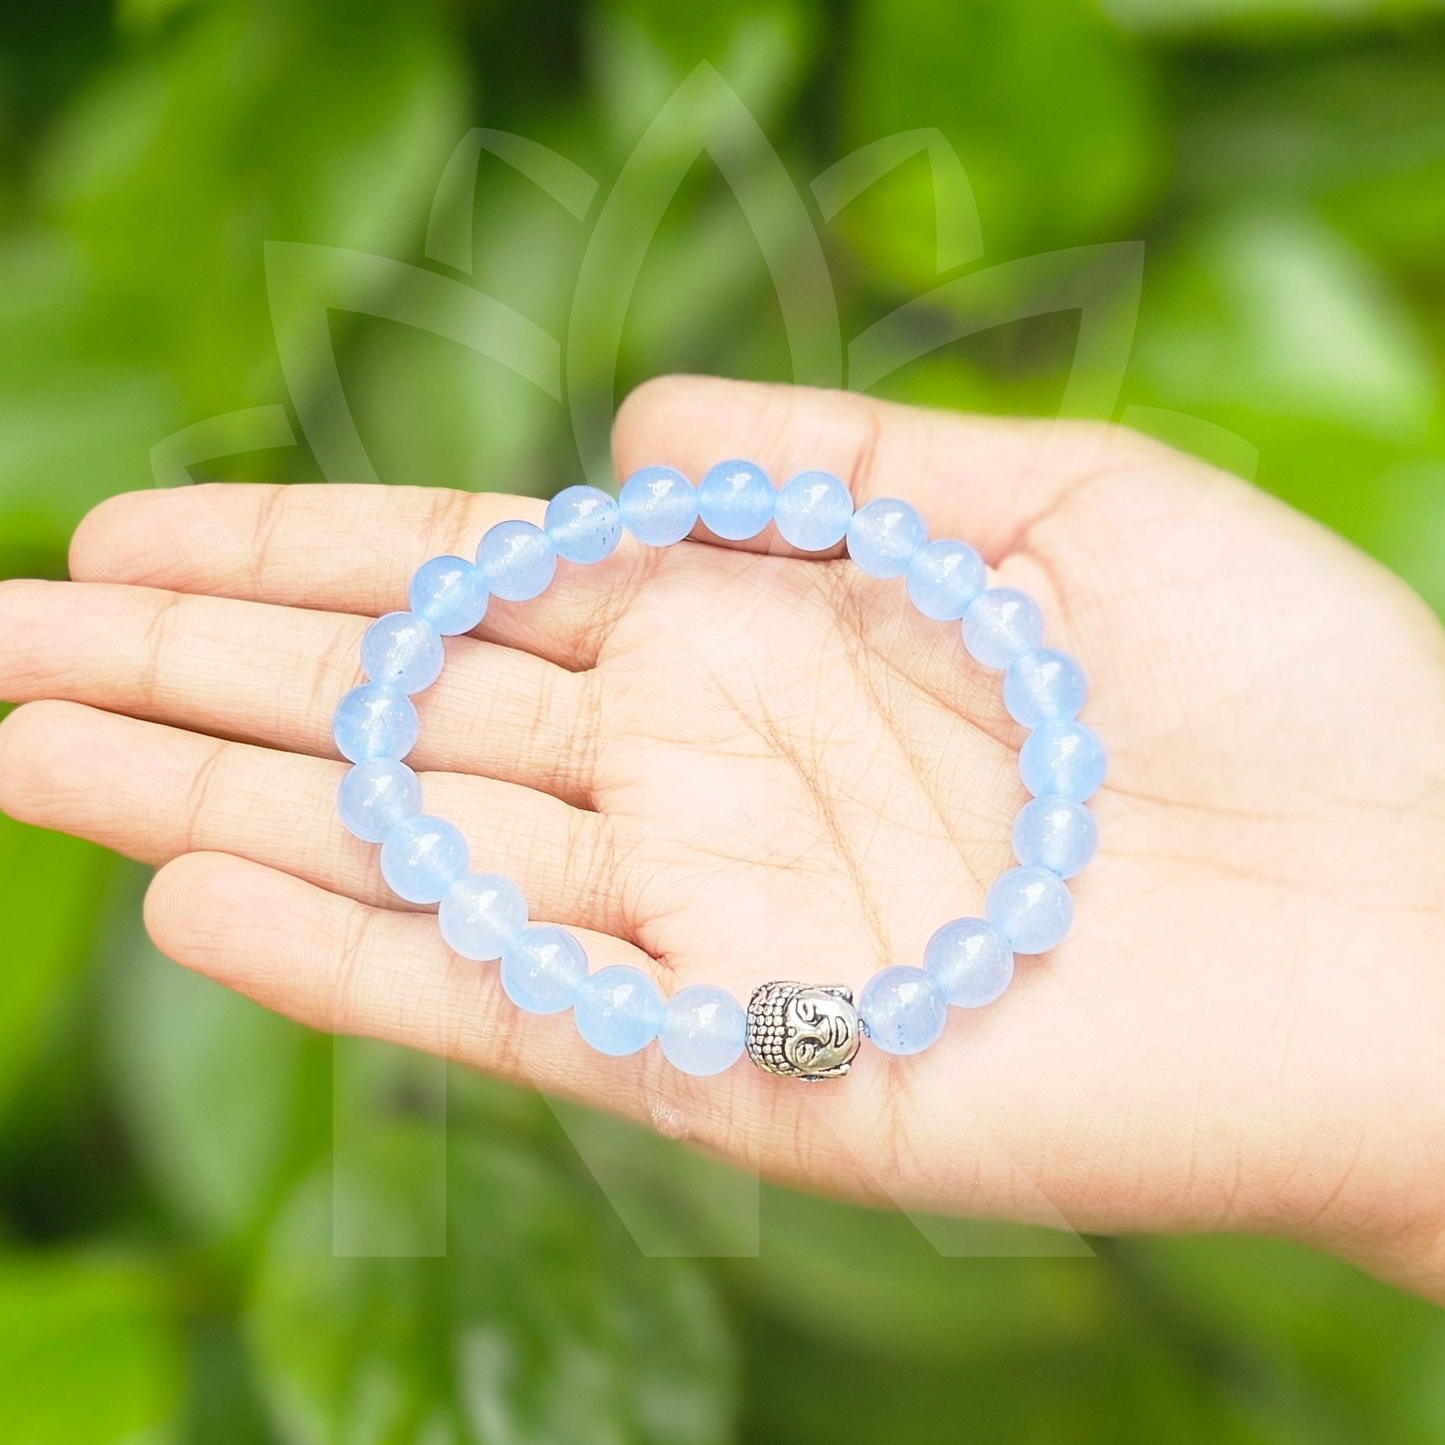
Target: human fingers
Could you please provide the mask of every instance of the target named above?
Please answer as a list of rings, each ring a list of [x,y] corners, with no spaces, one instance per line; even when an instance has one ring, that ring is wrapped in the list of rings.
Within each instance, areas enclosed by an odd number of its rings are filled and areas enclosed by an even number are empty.
[[[541,523],[546,504],[532,498],[401,486],[213,484],[124,494],[101,503],[82,521],[71,544],[70,570],[76,581],[134,584],[283,605],[373,615],[406,608],[409,579],[432,556],[454,554],[470,558],[485,531],[498,521],[517,519]],[[560,561],[561,578],[538,598],[520,604],[492,598],[477,635],[528,651],[574,670],[592,665],[605,634],[650,564],[648,550],[626,538],[605,562],[583,567]]]
[[[23,822],[74,833],[147,863],[160,864],[195,850],[223,852],[285,871],[331,891],[378,906],[402,907],[380,875],[379,850],[347,833],[337,817],[336,795],[346,764],[212,738],[67,702],[35,702],[19,708],[0,724],[0,808]],[[571,807],[554,797],[506,782],[436,771],[422,776],[425,809],[454,823],[469,843],[472,871],[501,873],[519,886],[538,919],[620,934],[630,930],[624,909],[626,849],[617,848],[610,823],[600,815]]]
[[[801,470],[833,471],[848,485],[857,505],[886,495],[910,502],[925,514],[934,535],[967,538],[994,566],[1023,546],[1032,527],[1080,489],[1101,478],[1100,449],[1112,446],[1105,429],[1090,423],[1004,419],[902,406],[847,392],[693,376],[664,376],[642,384],[625,399],[614,426],[613,445],[619,476],[651,463],[673,464],[695,481],[716,461],[743,456],[761,465],[779,486]],[[766,532],[754,545],[772,550],[788,549]]]
[[[16,703],[49,697],[74,701],[231,738],[335,758],[330,722],[338,700],[362,679],[357,660],[366,618],[134,587],[13,580],[0,585],[0,695]],[[584,802],[590,791],[593,749],[588,742],[588,679],[523,651],[463,637],[447,639],[448,664],[438,682],[415,698],[423,723],[412,765],[487,775]]]

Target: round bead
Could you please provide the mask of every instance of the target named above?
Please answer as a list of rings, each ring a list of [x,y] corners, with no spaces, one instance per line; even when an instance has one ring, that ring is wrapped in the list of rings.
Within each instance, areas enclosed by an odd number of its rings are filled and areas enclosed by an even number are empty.
[[[508,945],[502,954],[499,975],[504,992],[516,1006],[530,1013],[546,1015],[561,1012],[572,1006],[579,987],[587,977],[588,963],[585,951],[573,934],[557,925],[544,924],[527,926]]]
[[[711,1076],[730,1068],[743,1053],[746,1040],[746,1014],[741,1004],[728,991],[709,985],[694,985],[681,989],[669,999],[664,1007],[659,1037],[662,1050],[669,1062],[682,1072],[696,1076]]]
[[[987,918],[1008,940],[1015,953],[1030,955],[1048,952],[1063,941],[1072,923],[1073,905],[1068,888],[1056,874],[1040,867],[1020,867],[1005,873],[994,883],[986,898],[985,911]]]
[[[921,1052],[938,1039],[946,1023],[948,1002],[943,989],[931,974],[920,968],[901,965],[885,969],[874,975],[865,986],[860,997],[858,1011],[868,1035],[881,1050],[890,1054],[909,1055]]]
[[[356,764],[345,774],[338,789],[337,806],[342,825],[357,838],[370,843],[380,843],[397,824],[421,811],[422,789],[416,774],[402,762],[388,758],[374,758]]]
[[[851,494],[841,480],[826,471],[807,471],[794,476],[777,494],[774,504],[774,520],[779,535],[792,546],[802,551],[821,551],[835,546],[847,534],[853,511]]]
[[[354,763],[381,757],[396,759],[404,758],[415,745],[419,734],[419,720],[414,706],[408,696],[393,684],[370,682],[352,689],[344,695],[336,709],[333,720],[333,739],[343,756]]]
[[[924,950],[923,966],[943,990],[950,1004],[962,1008],[979,1008],[994,1002],[1008,988],[1014,973],[1014,955],[1009,942],[999,930],[981,918],[960,918],[945,924],[933,934]]]
[[[559,556],[573,563],[590,564],[603,560],[617,547],[622,531],[621,515],[617,502],[603,490],[587,485],[573,485],[559,492],[548,504],[544,519],[544,527]]]
[[[454,883],[466,873],[469,857],[467,844],[457,829],[445,820],[427,815],[418,815],[403,821],[389,832],[382,844],[380,859],[382,876],[395,893],[411,903],[428,904],[439,902]]]
[[[1104,747],[1095,733],[1084,724],[1069,719],[1044,723],[1030,734],[1020,750],[1019,769],[1024,786],[1035,796],[1061,796],[1083,803],[1099,789],[1106,775],[1107,759]]]
[[[615,1056],[631,1055],[642,1049],[656,1037],[662,1022],[664,1004],[653,980],[638,969],[624,965],[613,965],[590,975],[577,988],[573,1006],[576,1025],[583,1039],[600,1053]]]
[[[1079,803],[1065,797],[1043,796],[1027,804],[1016,817],[1012,835],[1014,852],[1020,864],[1029,867],[1043,867],[1065,879],[1076,876],[1092,861],[1098,846],[1097,825],[1091,813]]]
[[[1020,654],[1009,664],[1003,683],[1003,700],[1009,714],[1024,727],[1035,728],[1048,721],[1074,718],[1082,708],[1087,696],[1087,684],[1082,670],[1069,654],[1052,649],[1041,648]]]
[[[410,612],[393,612],[379,618],[366,630],[361,645],[361,663],[366,674],[373,682],[390,682],[409,695],[431,687],[441,673],[445,660],[445,653],[439,632],[428,620]]]
[[[926,616],[936,620],[949,621],[961,619],[970,604],[986,587],[986,569],[982,558],[974,548],[957,540],[945,539],[930,543],[918,549],[909,561],[906,573],[908,595],[914,606]]]
[[[874,499],[855,512],[849,523],[847,534],[848,553],[857,566],[868,575],[878,578],[894,578],[905,574],[913,557],[926,544],[927,532],[923,518],[912,506],[899,499]]]
[[[749,539],[761,533],[772,518],[776,493],[771,481],[763,470],[751,462],[735,460],[721,463],[711,468],[700,481],[697,491],[700,518],[717,537],[729,540]]]
[[[633,473],[622,486],[619,503],[622,522],[637,540],[648,545],[660,547],[677,543],[689,534],[698,519],[698,500],[696,488],[679,472],[670,467],[651,466]]]
[[[529,521],[507,520],[496,524],[487,531],[478,546],[477,561],[491,593],[506,600],[518,602],[532,599],[545,590],[555,575],[557,554],[551,540],[543,530]]]
[[[409,604],[413,613],[426,618],[442,636],[460,635],[470,631],[479,624],[486,612],[488,597],[487,580],[478,567],[463,558],[452,556],[438,556],[423,564],[414,575],[409,588]]]
[[[444,940],[454,952],[466,958],[479,961],[499,958],[526,925],[528,914],[526,901],[519,889],[505,877],[489,873],[468,873],[452,884],[441,899],[438,923]]]
[[[971,656],[983,666],[996,669],[1006,668],[1018,654],[1038,648],[1042,640],[1043,624],[1042,614],[1034,601],[1025,594],[1011,589],[997,588],[984,591],[970,603],[962,618],[962,634],[965,645]]]

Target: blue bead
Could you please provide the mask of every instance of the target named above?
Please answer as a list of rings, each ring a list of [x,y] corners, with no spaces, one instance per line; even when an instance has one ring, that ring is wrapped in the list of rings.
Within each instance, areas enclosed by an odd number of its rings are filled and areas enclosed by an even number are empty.
[[[453,951],[463,957],[479,961],[500,958],[506,948],[520,933],[527,923],[528,911],[526,901],[519,889],[505,877],[489,873],[467,873],[451,885],[440,900],[439,927],[444,940]]]
[[[847,542],[849,555],[862,571],[875,578],[894,578],[905,574],[913,557],[927,542],[927,529],[922,517],[911,505],[897,499],[885,498],[869,502],[855,512],[848,525]]]
[[[617,502],[604,491],[588,485],[573,485],[559,492],[548,504],[544,519],[544,527],[559,556],[573,563],[590,564],[603,560],[616,548],[622,533],[621,515]]]
[[[356,764],[344,775],[338,790],[337,807],[343,826],[357,838],[370,843],[380,843],[395,825],[420,811],[422,804],[422,789],[416,774],[403,763],[389,758],[373,758]]]
[[[986,587],[986,569],[982,558],[974,548],[956,540],[945,539],[926,544],[913,554],[906,573],[908,595],[914,606],[927,617],[937,620],[960,620],[970,604]]]
[[[931,974],[923,969],[901,965],[887,968],[874,975],[865,986],[860,997],[858,1011],[867,1033],[877,1047],[890,1054],[909,1055],[921,1052],[938,1039],[946,1024],[948,1001],[943,989]]]
[[[996,669],[1006,668],[1018,654],[1038,648],[1042,640],[1043,618],[1038,606],[1027,595],[1011,589],[997,588],[984,591],[970,603],[962,618],[962,636],[970,655],[983,666]]]
[[[409,697],[398,688],[388,683],[369,682],[350,690],[339,702],[333,718],[333,737],[339,751],[350,761],[359,762],[378,757],[398,759],[405,757],[415,745],[419,734],[419,718]]]
[[[771,481],[763,470],[751,462],[735,460],[717,464],[705,474],[698,486],[699,517],[717,537],[729,540],[749,539],[761,533],[772,518],[776,493]]]
[[[518,520],[497,523],[486,532],[478,546],[477,561],[492,594],[505,600],[518,602],[532,599],[545,590],[555,576],[557,553],[548,535],[533,523]]]
[[[742,1055],[746,1040],[746,1014],[741,1004],[728,991],[709,985],[693,985],[681,989],[669,999],[664,1007],[659,1036],[662,1050],[669,1062],[683,1073],[696,1076],[711,1076],[730,1068]]]
[[[622,486],[619,501],[622,522],[637,540],[650,546],[668,546],[680,541],[690,533],[698,518],[697,491],[681,473],[669,467],[654,466],[643,468],[631,475]]]
[[[380,861],[383,877],[394,892],[409,902],[423,904],[438,903],[454,883],[466,873],[469,859],[468,845],[455,827],[444,820],[423,814],[404,820],[389,832],[382,844]]]
[[[656,1037],[662,1022],[663,1006],[661,995],[652,979],[638,969],[624,965],[613,965],[590,975],[579,985],[574,1001],[574,1020],[583,1039],[599,1052],[613,1056],[629,1055],[638,1052]]]
[[[380,617],[366,630],[361,645],[361,663],[366,674],[373,682],[390,682],[409,695],[425,690],[439,677],[445,662],[445,653],[439,632],[428,620],[410,612],[393,612]]]
[[[933,934],[924,950],[923,965],[944,991],[950,1004],[962,1008],[978,1008],[994,1002],[1008,988],[1014,973],[1014,955],[1008,940],[989,922],[976,918],[960,918],[945,924]]]
[[[1003,685],[1003,700],[1010,715],[1023,726],[1033,729],[1050,720],[1074,718],[1083,706],[1087,695],[1087,684],[1082,670],[1069,654],[1052,649],[1041,648],[1018,655],[1008,666]]]
[[[1043,867],[1065,879],[1078,875],[1092,860],[1098,847],[1098,829],[1092,814],[1079,803],[1064,797],[1044,795],[1024,806],[1015,819],[1012,836],[1014,852],[1020,864],[1031,867]]]
[[[1061,720],[1044,723],[1031,733],[1020,750],[1019,772],[1025,786],[1033,796],[1062,796],[1083,803],[1099,789],[1106,775],[1107,756],[1101,741],[1091,729],[1078,721]]]
[[[793,547],[803,551],[823,551],[836,545],[847,534],[853,511],[852,498],[842,481],[828,472],[810,471],[796,475],[778,492],[774,502],[774,520],[779,535]]]
[[[527,1012],[544,1015],[561,1012],[573,1005],[578,989],[587,976],[588,962],[585,950],[572,933],[554,924],[530,925],[513,939],[502,954],[499,975],[504,992],[515,1005]]]
[[[1068,888],[1055,873],[1036,867],[1020,867],[1005,873],[994,883],[985,900],[986,918],[1007,938],[1015,953],[1030,955],[1048,952],[1064,940],[1072,923],[1073,905]]]
[[[409,588],[409,604],[413,612],[424,617],[444,636],[459,635],[470,631],[479,624],[486,612],[488,597],[486,578],[478,567],[462,558],[453,556],[438,556],[423,564],[414,575]]]

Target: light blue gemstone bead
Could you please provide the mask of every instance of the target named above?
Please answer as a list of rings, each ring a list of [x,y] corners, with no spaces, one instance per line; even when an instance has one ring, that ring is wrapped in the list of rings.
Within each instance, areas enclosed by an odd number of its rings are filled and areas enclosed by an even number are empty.
[[[515,602],[530,600],[545,590],[555,576],[557,555],[551,539],[542,529],[527,521],[509,520],[496,524],[487,531],[478,547],[477,562],[493,595]]]
[[[986,586],[986,569],[982,558],[974,548],[957,540],[945,539],[923,545],[911,558],[906,573],[908,595],[914,606],[927,617],[937,620],[958,620]]]
[[[1014,955],[1008,940],[989,922],[976,918],[960,918],[945,924],[933,934],[924,950],[923,965],[939,984],[951,1005],[963,1008],[978,1008],[992,1003],[1005,992],[1014,975]]]
[[[868,503],[854,513],[848,527],[847,542],[849,555],[861,570],[872,577],[888,579],[905,575],[913,556],[927,543],[927,529],[922,517],[911,505],[897,499],[883,498]]]
[[[380,862],[383,877],[392,890],[405,900],[419,904],[437,903],[467,870],[469,857],[467,844],[457,829],[445,820],[423,814],[404,820],[389,832],[382,844]]]
[[[653,980],[637,969],[626,965],[613,965],[590,975],[578,987],[573,1006],[576,1025],[583,1039],[600,1053],[615,1056],[631,1055],[642,1049],[657,1036],[663,1018],[663,1000]]]
[[[668,546],[680,541],[688,535],[698,519],[698,501],[696,488],[679,472],[669,467],[653,466],[641,469],[630,476],[621,488],[619,503],[622,522],[637,540],[651,546]]]
[[[393,684],[368,682],[347,692],[337,706],[333,720],[333,737],[339,751],[350,761],[357,762],[380,757],[399,759],[405,757],[415,745],[419,735],[419,717],[409,697]]]
[[[774,520],[779,535],[792,546],[803,551],[821,551],[833,547],[846,536],[853,513],[852,497],[841,480],[826,471],[808,471],[793,477],[777,494],[774,504]]]
[[[479,624],[486,612],[488,597],[486,578],[478,567],[463,558],[445,555],[433,558],[422,565],[414,575],[409,588],[409,604],[413,612],[424,617],[444,636],[459,635],[470,631]]]
[[[622,533],[621,515],[617,502],[604,491],[588,485],[573,485],[559,492],[548,504],[544,519],[544,527],[559,556],[573,563],[590,564],[603,560],[616,548]]]
[[[963,615],[962,632],[964,643],[971,656],[984,667],[1004,669],[1021,653],[1037,649],[1042,641],[1043,619],[1037,604],[1025,594],[1008,588],[987,589],[972,601]]]
[[[374,758],[356,764],[345,774],[339,786],[337,803],[340,819],[349,832],[365,842],[380,843],[397,823],[420,812],[422,804],[422,789],[416,774],[403,763],[390,758]]]
[[[442,898],[439,913],[440,932],[450,948],[462,957],[479,961],[500,958],[506,948],[520,933],[527,923],[528,909],[522,893],[509,879],[493,873],[468,873],[451,885]]]
[[[1052,649],[1041,648],[1018,655],[1010,664],[1004,677],[1003,698],[1006,709],[1015,720],[1025,727],[1033,729],[1050,720],[1075,718],[1087,698],[1087,684],[1081,668],[1068,654]]]
[[[858,1012],[868,1034],[876,1046],[888,1054],[907,1055],[919,1053],[936,1041],[943,1031],[947,1016],[948,1001],[944,991],[934,977],[923,969],[900,965],[885,969],[874,975],[865,986],[859,999]]]
[[[1015,819],[1012,836],[1014,852],[1020,864],[1030,867],[1043,867],[1065,879],[1077,876],[1092,860],[1099,846],[1097,825],[1091,813],[1079,803],[1065,797],[1043,796],[1024,806]]]
[[[665,1003],[659,1036],[662,1051],[670,1063],[682,1072],[696,1076],[714,1076],[732,1066],[742,1055],[746,1040],[746,1014],[741,1004],[728,991],[709,985],[692,985],[680,990]]]
[[[750,539],[762,532],[772,518],[776,493],[771,481],[762,469],[749,461],[733,460],[714,465],[702,478],[697,488],[700,518],[717,537],[730,540]]]
[[[504,992],[516,1006],[530,1013],[546,1015],[561,1012],[573,1005],[578,989],[587,976],[588,960],[582,945],[569,931],[553,924],[530,925],[511,941],[502,955],[499,973]]]
[[[1064,940],[1072,923],[1073,905],[1068,888],[1056,874],[1040,867],[1019,867],[1003,874],[990,889],[985,902],[986,917],[1008,940],[1015,953],[1029,955],[1048,952]]]
[[[1033,796],[1062,796],[1082,803],[1095,793],[1105,780],[1108,756],[1098,736],[1084,724],[1071,720],[1045,722],[1031,733],[1020,750],[1019,772],[1025,786]]]
[[[371,681],[390,682],[409,695],[422,691],[436,681],[445,663],[445,653],[439,632],[428,620],[410,612],[393,612],[380,617],[366,630],[361,645],[362,668]]]

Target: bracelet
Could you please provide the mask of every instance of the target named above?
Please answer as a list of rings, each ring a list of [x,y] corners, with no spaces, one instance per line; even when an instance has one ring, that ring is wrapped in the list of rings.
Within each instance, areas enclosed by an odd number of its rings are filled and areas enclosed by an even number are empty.
[[[475,564],[454,555],[432,558],[417,571],[408,588],[410,611],[386,614],[369,626],[360,649],[366,681],[343,696],[332,730],[338,750],[353,764],[340,784],[337,811],[352,835],[381,846],[381,872],[397,895],[414,904],[437,904],[441,935],[455,953],[473,961],[500,960],[500,983],[511,1002],[528,1013],[549,1014],[571,1009],[582,1039],[607,1056],[633,1055],[658,1038],[666,1059],[685,1074],[712,1075],[732,1066],[744,1053],[769,1073],[813,1080],[846,1074],[864,1036],[889,1055],[917,1054],[942,1035],[949,1007],[977,1008],[997,1000],[1014,977],[1014,956],[1043,954],[1062,942],[1073,919],[1068,880],[1085,867],[1097,850],[1097,824],[1083,804],[1103,783],[1107,758],[1098,736],[1076,718],[1087,696],[1084,675],[1071,656],[1042,646],[1043,617],[1034,601],[1017,590],[987,587],[985,565],[975,548],[956,540],[927,541],[924,519],[906,502],[880,498],[857,509],[844,482],[824,471],[803,472],[778,489],[758,466],[729,460],[711,468],[696,487],[674,468],[647,466],[627,479],[617,500],[593,486],[569,486],[548,503],[542,528],[520,519],[497,523],[481,539]],[[1011,837],[1018,863],[988,890],[983,916],[946,922],[927,943],[920,966],[886,966],[864,986],[856,1004],[848,986],[770,980],[757,987],[746,1009],[726,989],[689,985],[665,1000],[648,974],[624,964],[589,972],[585,950],[572,933],[557,925],[529,923],[526,901],[515,885],[499,874],[470,872],[468,845],[454,825],[423,813],[421,781],[402,761],[418,741],[419,719],[411,697],[436,681],[445,661],[442,637],[470,632],[484,618],[490,594],[512,602],[535,598],[554,580],[558,558],[584,566],[602,561],[617,547],[624,527],[641,543],[661,548],[684,540],[700,520],[720,539],[742,541],[772,524],[791,547],[817,553],[845,541],[853,562],[872,578],[904,578],[911,603],[932,620],[960,622],[963,645],[980,665],[1004,671],[1003,700],[1010,715],[1029,732],[1018,759],[1021,778],[1032,799],[1017,816]]]

